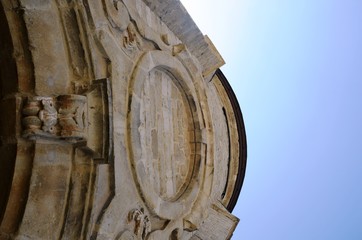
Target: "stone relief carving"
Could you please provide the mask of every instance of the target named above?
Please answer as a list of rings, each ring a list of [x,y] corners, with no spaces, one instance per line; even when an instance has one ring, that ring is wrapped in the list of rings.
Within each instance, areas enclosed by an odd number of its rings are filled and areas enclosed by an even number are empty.
[[[181,239],[181,237],[184,231],[184,228],[181,219],[174,219],[176,220],[171,220],[167,222],[166,226],[164,226],[164,228],[157,230],[153,231],[148,237],[147,240],[157,240],[162,239],[177,240]]]
[[[56,134],[57,130],[58,129],[54,126],[58,123],[57,116],[57,111],[55,108],[55,104],[53,99],[51,98],[43,98],[41,101],[41,102],[43,106],[43,110],[40,110],[39,113],[39,118],[43,123],[42,130],[49,133]]]
[[[124,231],[118,239],[121,240],[145,240],[148,236],[151,231],[151,223],[148,216],[145,213],[143,208],[139,208],[141,209],[132,209],[128,214],[127,220],[129,224],[133,224],[133,231],[128,230]]]
[[[128,98],[130,102],[125,106],[127,127],[124,131],[126,135],[127,158],[131,163],[131,171],[142,199],[145,203],[143,207],[159,218],[157,221],[164,224],[156,223],[152,220],[153,232],[145,226],[147,222],[150,226],[151,220],[139,209],[130,212],[128,218],[134,225],[133,231],[123,229],[118,239],[177,239],[183,234],[184,228],[183,223],[186,218],[196,229],[201,221],[197,216],[187,216],[190,208],[196,204],[201,210],[205,207],[203,203],[199,203],[199,190],[202,185],[203,181],[198,173],[205,171],[202,164],[206,156],[206,147],[200,143],[197,137],[204,126],[204,114],[199,107],[199,94],[194,89],[194,78],[188,71],[190,63],[185,65],[184,59],[187,54],[187,47],[161,26],[156,30],[151,30],[138,13],[143,13],[142,17],[149,16],[141,9],[136,15],[133,1],[116,1],[102,0],[106,16],[109,23],[107,27],[101,27],[97,29],[96,40],[105,57],[109,59],[112,72],[112,81],[113,87],[122,85],[115,82],[116,78],[131,70],[126,68],[117,73],[118,61],[126,64],[141,66],[139,73],[132,72],[129,80],[128,76],[119,79],[125,80],[129,90]],[[152,83],[154,76],[162,75],[159,87],[156,83],[155,89],[148,88],[146,80],[151,77],[148,82]],[[159,111],[147,110],[149,100],[153,103]],[[146,125],[154,121],[164,123],[164,127]],[[152,157],[147,156],[148,149],[142,145],[151,145]],[[186,125],[182,122],[186,122],[191,127],[177,127]],[[147,95],[156,96],[148,100]],[[162,150],[162,145],[170,145]],[[155,166],[158,160],[160,167]],[[156,115],[152,119],[148,115]]]
[[[86,101],[86,97],[79,95],[62,95],[57,98],[59,105],[58,115],[59,119],[59,123],[61,127],[61,136],[66,137],[75,137],[77,138],[84,137],[85,132],[84,132],[86,124],[85,119],[86,121],[86,113],[85,109]]]
[[[138,31],[133,20],[132,22],[127,8],[122,1],[118,0],[105,0],[104,3],[106,11],[107,16],[111,26],[116,30],[112,35],[120,40],[122,46],[124,51],[127,55],[131,57],[135,57],[137,51],[141,50],[142,44],[142,40],[141,36]],[[122,34],[119,36],[119,32]]]
[[[23,136],[29,138],[39,137],[54,138],[81,139],[85,138],[86,114],[85,109],[86,101],[86,97],[79,95],[61,95],[57,97],[51,97],[37,96],[28,98],[22,110],[23,116],[22,122],[24,127]]]
[[[124,35],[123,40],[123,46],[127,49],[125,50],[131,51],[140,50],[142,45],[142,43],[140,37],[139,35],[138,37],[137,31],[134,25],[133,24],[129,24],[127,28],[126,34]]]
[[[134,227],[134,234],[140,239],[144,240],[151,230],[151,225],[150,221],[148,217],[144,212],[144,209],[142,208],[138,209],[134,209],[129,212],[128,217],[128,221],[130,222],[134,222],[135,226]]]
[[[129,14],[125,6],[122,1],[118,0],[105,0],[106,11],[108,15],[108,19],[113,27],[114,27],[120,30],[120,31],[124,31],[128,26],[130,22],[130,19]]]
[[[85,189],[95,186],[93,202],[104,201],[104,206],[93,212],[85,231],[93,232],[95,238],[104,239],[102,234],[117,228],[116,224],[119,216],[114,209],[129,209],[130,201],[143,201],[142,208],[131,210],[127,216],[128,225],[123,226],[118,239],[180,239],[183,233],[197,230],[204,218],[213,174],[210,139],[200,136],[205,129],[211,133],[210,127],[204,125],[210,120],[203,116],[208,113],[206,101],[202,102],[204,83],[197,75],[198,66],[190,56],[186,45],[158,20],[144,22],[147,8],[143,8],[142,2],[130,0],[103,0],[98,3],[85,0],[84,9],[96,5],[91,11],[82,11],[81,2],[75,10],[74,19],[90,21],[92,14],[97,15],[93,26],[89,28],[79,24],[79,30],[84,38],[79,43],[79,50],[89,39],[89,52],[95,52],[99,47],[102,58],[95,54],[91,58],[96,69],[102,69],[85,80],[82,66],[91,63],[72,60],[72,65],[76,78],[72,82],[74,86],[66,91],[50,92],[44,87],[43,96],[28,97],[20,111],[22,114],[23,136],[30,139],[67,139],[71,141],[81,141],[82,152],[76,158],[88,163],[90,159],[94,160],[96,167],[85,166],[86,171],[90,171],[91,184],[84,182]],[[119,186],[130,184],[132,176],[137,186],[136,190],[128,196],[122,198]],[[79,34],[69,31],[67,40],[70,46],[75,45],[72,37],[77,38]],[[58,95],[68,91],[79,95]],[[104,190],[104,183],[109,184],[110,191]],[[114,194],[119,198],[111,205]],[[111,89],[115,89],[114,102],[111,93]],[[67,226],[71,229],[74,225],[69,221]],[[90,81],[95,77],[104,79]],[[73,160],[69,151],[69,162]],[[64,10],[63,16],[70,15]],[[77,190],[71,185],[75,195]],[[80,50],[79,59],[83,58]],[[64,23],[63,27],[67,28],[68,24]],[[153,214],[149,217],[145,212]],[[82,15],[89,14],[88,18]]]
[[[178,45],[174,45],[172,48],[172,55],[175,56],[185,50],[186,46],[183,44],[176,44]]]

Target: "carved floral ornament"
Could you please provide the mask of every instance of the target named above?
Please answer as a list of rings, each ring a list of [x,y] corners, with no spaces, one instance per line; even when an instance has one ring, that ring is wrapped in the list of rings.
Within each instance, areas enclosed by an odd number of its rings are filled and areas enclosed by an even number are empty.
[[[85,138],[85,129],[87,120],[86,117],[86,111],[85,107],[86,103],[86,97],[79,95],[61,95],[57,97],[44,97],[40,96],[30,97],[27,99],[22,111],[23,115],[22,121],[24,128],[23,135],[28,138],[37,137],[59,138],[70,139],[77,139],[79,140]]]
[[[144,240],[148,236],[151,231],[151,223],[148,216],[144,213],[144,208],[139,208],[141,209],[134,209],[129,212],[127,220],[129,225],[132,225],[133,230],[132,231],[128,230],[124,231],[118,239],[121,240]]]
[[[132,56],[136,51],[141,49],[142,45],[142,41],[134,23],[132,22],[128,12],[127,8],[123,2],[119,0],[105,0],[105,12],[109,21],[111,26],[119,32],[121,33],[121,45],[126,54]]]
[[[22,136],[29,139],[35,140],[40,138],[50,140],[65,140],[73,143],[78,142],[82,142],[92,150],[94,159],[108,161],[112,152],[112,142],[111,138],[112,126],[112,115],[110,111],[112,104],[112,96],[109,79],[105,79],[92,80],[87,92],[83,95],[77,95],[73,94],[54,96],[34,96],[25,98],[23,102],[22,115],[22,125],[23,127]]]
[[[128,11],[126,7],[122,1],[118,0],[105,0],[105,2],[106,12],[108,16],[108,20],[109,20],[112,26],[122,31],[126,30],[130,22],[130,19]]]

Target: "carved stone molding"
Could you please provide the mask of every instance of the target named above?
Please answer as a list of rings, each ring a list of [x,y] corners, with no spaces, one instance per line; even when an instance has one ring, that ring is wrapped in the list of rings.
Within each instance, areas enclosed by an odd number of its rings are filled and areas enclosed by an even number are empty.
[[[135,180],[138,184],[140,193],[150,210],[163,219],[174,219],[186,215],[197,197],[200,185],[200,166],[206,156],[202,152],[206,150],[200,133],[203,126],[203,114],[198,104],[199,98],[196,93],[193,81],[182,64],[173,55],[157,51],[153,51],[145,54],[139,63],[139,68],[135,69],[129,88],[133,90],[129,98],[128,130],[129,148],[131,153],[130,158],[133,168]],[[147,153],[149,148],[151,152]]]
[[[127,223],[132,226],[130,226],[132,230],[127,230],[122,232],[121,235],[116,239],[121,240],[141,240],[150,239],[148,238],[150,231],[151,233],[151,223],[149,217],[145,213],[143,208],[138,208],[136,209],[132,209],[132,210],[128,212],[127,221]]]
[[[23,127],[22,136],[29,139],[36,139],[41,138],[45,139],[66,140],[72,142],[78,142],[83,141],[89,149],[93,151],[93,157],[108,162],[112,149],[112,138],[110,132],[112,132],[112,114],[111,112],[112,96],[108,78],[93,81],[85,95],[76,95],[72,94],[66,95],[60,95],[56,97],[37,96],[29,97],[24,101],[24,105],[22,111],[22,123]]]
[[[135,51],[140,50],[141,50],[142,42],[138,33],[134,25],[133,24],[129,24],[127,27],[127,31],[125,33],[123,37],[123,46],[128,54],[130,54]]]
[[[106,11],[109,21],[113,27],[119,29],[117,30],[123,31],[127,28],[130,22],[130,19],[129,14],[125,6],[122,1],[118,0],[104,0]]]
[[[0,193],[0,240],[4,236],[10,239],[82,239],[153,240],[224,239],[230,237],[238,220],[231,215],[229,206],[234,205],[244,173],[245,159],[239,164],[239,156],[246,151],[238,142],[245,142],[245,132],[240,132],[241,116],[237,115],[230,92],[215,70],[223,61],[209,40],[199,30],[178,0],[152,1],[145,0],[57,1],[3,0],[0,4],[0,34],[0,48],[5,55],[0,55],[0,102],[4,115],[0,119],[0,152],[3,160],[0,164],[0,182],[4,183]],[[15,70],[10,75],[7,68]],[[11,58],[16,58],[11,65]]]
[[[105,78],[103,79],[98,79],[91,82],[90,88],[86,94],[87,102],[88,125],[87,128],[87,147],[93,151],[93,157],[95,160],[99,160],[104,163],[108,163],[112,157],[113,151],[113,112],[112,107],[113,103],[112,98],[112,91],[109,78]]]
[[[151,230],[151,225],[150,221],[148,217],[144,212],[143,208],[140,209],[134,209],[129,212],[128,217],[128,222],[133,222],[134,224],[134,233],[137,237],[138,238],[144,240]]]
[[[61,139],[78,140],[83,140],[86,136],[87,117],[86,108],[86,97],[79,95],[61,95],[57,97],[49,97],[41,96],[29,97],[26,101],[22,110],[23,116],[22,122],[24,127],[23,136],[27,138],[34,139],[38,137]]]

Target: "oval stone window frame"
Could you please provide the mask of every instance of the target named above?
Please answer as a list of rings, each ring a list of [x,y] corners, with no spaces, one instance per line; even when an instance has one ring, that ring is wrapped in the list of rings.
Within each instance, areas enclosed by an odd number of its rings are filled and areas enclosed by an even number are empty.
[[[198,195],[200,187],[201,181],[198,180],[201,173],[202,156],[206,155],[201,153],[200,141],[196,138],[201,135],[200,119],[202,119],[202,111],[197,103],[199,102],[192,77],[182,63],[175,57],[167,53],[160,51],[152,51],[145,54],[141,57],[132,74],[129,85],[127,124],[127,136],[129,151],[129,157],[133,176],[141,197],[145,202],[148,208],[161,218],[168,219],[173,219],[184,216],[190,211]],[[142,161],[141,137],[139,128],[141,124],[141,120],[140,111],[143,85],[150,73],[155,70],[163,72],[168,75],[184,97],[186,105],[189,109],[191,114],[193,129],[188,133],[194,141],[190,143],[190,156],[188,167],[189,176],[184,180],[186,181],[180,189],[180,192],[173,197],[169,199],[163,197],[158,193],[155,190],[148,180],[146,169]]]

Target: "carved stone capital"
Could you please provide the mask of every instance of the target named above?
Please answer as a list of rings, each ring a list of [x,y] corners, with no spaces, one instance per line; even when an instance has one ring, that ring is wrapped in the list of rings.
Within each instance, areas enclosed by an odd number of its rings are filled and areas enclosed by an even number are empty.
[[[56,97],[40,96],[29,97],[26,101],[22,110],[23,115],[22,122],[24,128],[23,135],[26,138],[32,139],[40,137],[43,138],[64,139],[75,140],[82,140],[86,138],[86,132],[85,131],[87,124],[86,102],[87,98],[85,96],[77,95],[61,95]]]

